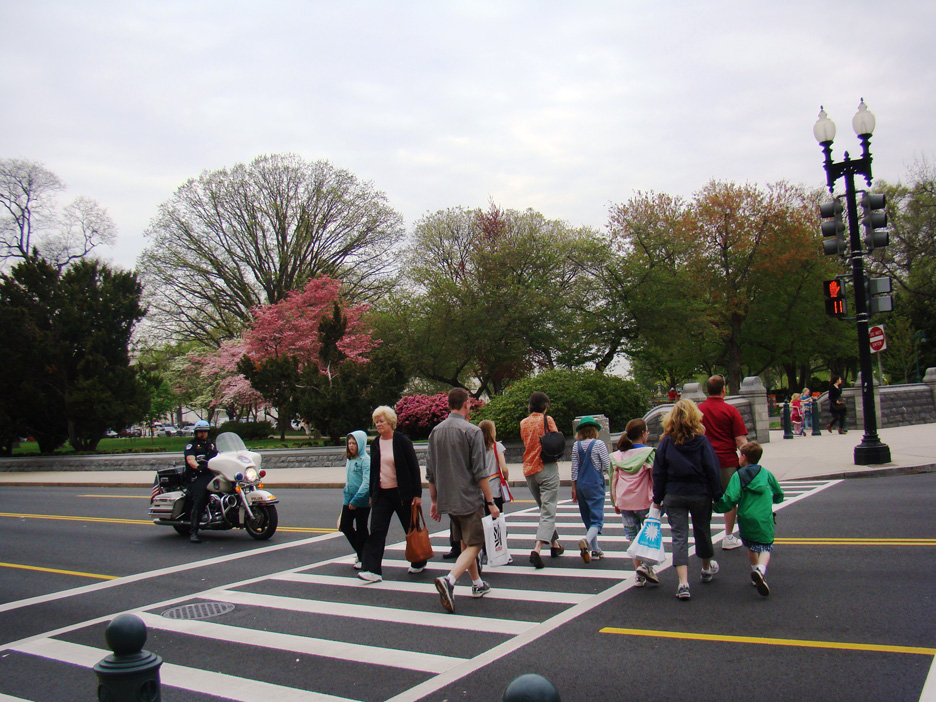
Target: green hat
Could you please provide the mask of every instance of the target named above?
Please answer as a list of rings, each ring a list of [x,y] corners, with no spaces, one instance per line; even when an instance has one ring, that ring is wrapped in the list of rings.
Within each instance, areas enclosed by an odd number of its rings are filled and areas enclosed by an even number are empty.
[[[591,416],[585,416],[579,423],[575,431],[577,432],[586,427],[590,426],[594,427],[600,431],[601,427],[599,423]]]

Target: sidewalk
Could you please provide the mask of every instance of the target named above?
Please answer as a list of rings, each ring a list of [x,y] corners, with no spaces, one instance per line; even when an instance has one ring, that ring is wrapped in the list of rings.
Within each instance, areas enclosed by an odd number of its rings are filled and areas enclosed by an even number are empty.
[[[764,445],[764,454],[761,463],[782,480],[847,478],[925,472],[936,472],[936,423],[879,430],[879,437],[891,450],[891,462],[880,466],[854,466],[854,447],[861,442],[863,431],[854,429],[844,435],[824,433],[819,436],[797,437],[785,440],[781,431],[771,431],[771,441]],[[0,486],[115,487],[151,488],[154,476],[154,471],[123,471],[72,471],[0,472]],[[345,467],[300,467],[271,470],[264,483],[270,489],[297,488],[343,488],[345,477]],[[510,485],[525,486],[520,464],[509,464]],[[571,462],[560,462],[559,467],[563,484],[570,484]]]

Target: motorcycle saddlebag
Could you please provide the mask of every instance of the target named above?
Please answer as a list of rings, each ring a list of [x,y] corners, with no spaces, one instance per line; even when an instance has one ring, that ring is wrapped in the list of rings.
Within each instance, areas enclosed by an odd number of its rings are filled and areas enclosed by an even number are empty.
[[[169,468],[161,469],[157,471],[158,481],[159,485],[164,492],[170,492],[180,490],[184,487],[185,467],[171,467]]]

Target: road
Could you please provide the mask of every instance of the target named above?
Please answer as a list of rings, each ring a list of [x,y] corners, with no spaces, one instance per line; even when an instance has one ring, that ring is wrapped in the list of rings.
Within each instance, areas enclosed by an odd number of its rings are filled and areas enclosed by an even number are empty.
[[[585,566],[573,547],[583,530],[574,504],[560,506],[560,531],[569,551],[540,572],[525,564],[536,522],[527,492],[520,489],[507,517],[516,564],[485,572],[495,591],[478,601],[457,590],[455,615],[443,613],[431,581],[449,567],[437,558],[422,575],[406,575],[398,528],[390,537],[383,584],[364,586],[354,576],[345,538],[333,532],[341,496],[339,490],[279,490],[281,528],[270,542],[254,542],[243,531],[208,535],[198,546],[145,521],[147,494],[128,489],[6,488],[0,493],[0,700],[54,701],[96,699],[92,665],[107,655],[102,632],[114,615],[129,610],[141,615],[148,627],[146,648],[162,656],[163,700],[494,700],[515,676],[534,671],[554,681],[564,701],[710,699],[920,700],[936,654],[936,473],[887,478],[783,483],[788,498],[778,511],[778,542],[768,575],[772,595],[762,599],[750,585],[744,550],[716,553],[722,569],[711,585],[692,580],[692,601],[676,601],[674,569],[664,569],[660,587],[635,590],[620,523],[609,508],[602,544],[608,558]],[[197,602],[228,603],[233,610],[205,619],[170,619],[160,615],[168,610]],[[433,537],[439,553],[447,547],[445,531]],[[926,695],[936,697],[936,680],[929,680]]]

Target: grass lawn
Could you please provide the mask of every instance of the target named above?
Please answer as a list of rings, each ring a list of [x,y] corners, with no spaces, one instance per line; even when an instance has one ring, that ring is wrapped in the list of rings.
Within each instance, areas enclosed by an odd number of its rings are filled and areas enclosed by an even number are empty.
[[[142,438],[125,438],[101,439],[94,453],[100,454],[119,453],[147,453],[151,452],[182,453],[187,443],[191,442],[191,437],[146,437]],[[296,448],[324,445],[324,442],[315,442],[302,435],[287,435],[285,442],[272,438],[260,440],[244,441],[249,449]],[[38,443],[34,442],[23,442],[13,450],[13,455],[39,455]],[[67,442],[56,451],[55,455],[67,455],[76,453]]]

